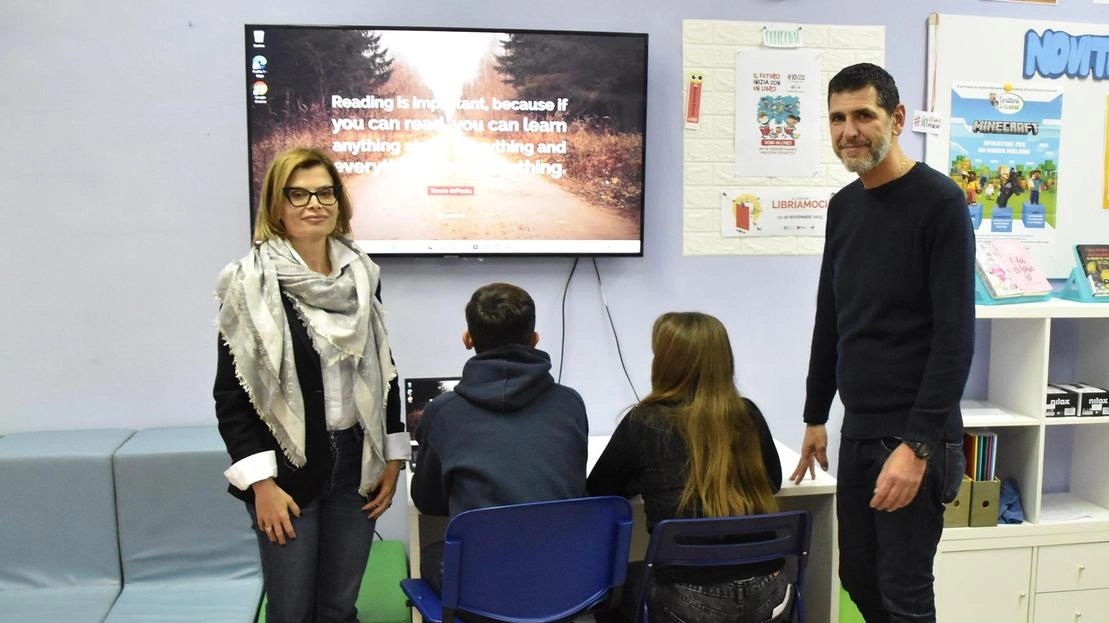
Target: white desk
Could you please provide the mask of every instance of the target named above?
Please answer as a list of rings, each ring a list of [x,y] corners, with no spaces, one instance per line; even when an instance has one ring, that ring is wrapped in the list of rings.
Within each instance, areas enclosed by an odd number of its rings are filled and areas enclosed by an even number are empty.
[[[838,549],[836,544],[835,479],[818,469],[816,479],[806,479],[800,486],[786,480],[796,467],[800,455],[794,451],[775,439],[782,467],[784,481],[777,496],[781,510],[806,510],[811,513],[813,522],[811,545],[803,594],[807,621],[832,621],[833,614],[838,615]],[[424,516],[416,509],[409,494],[408,511],[410,576],[415,578],[420,576],[420,548],[422,543],[442,539],[448,518],[440,516]],[[642,559],[648,540],[641,500],[637,498],[633,503],[635,525],[631,549],[631,560]],[[587,466],[590,471],[607,444],[609,436],[590,436],[589,441]],[[413,623],[423,623],[419,613],[413,608]],[[409,492],[411,471],[407,471]]]

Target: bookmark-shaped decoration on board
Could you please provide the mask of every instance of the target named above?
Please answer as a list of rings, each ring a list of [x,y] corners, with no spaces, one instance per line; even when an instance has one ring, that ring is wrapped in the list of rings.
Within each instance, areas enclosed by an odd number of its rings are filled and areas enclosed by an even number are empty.
[[[698,129],[700,124],[701,104],[703,77],[702,73],[698,72],[689,74],[688,93],[686,111],[685,127],[691,129]]]

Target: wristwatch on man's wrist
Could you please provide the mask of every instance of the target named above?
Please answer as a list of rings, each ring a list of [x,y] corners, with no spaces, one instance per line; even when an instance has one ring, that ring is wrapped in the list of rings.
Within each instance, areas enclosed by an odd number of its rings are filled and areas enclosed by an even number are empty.
[[[932,447],[921,441],[903,441],[904,444],[912,450],[916,457],[927,460],[932,455]]]

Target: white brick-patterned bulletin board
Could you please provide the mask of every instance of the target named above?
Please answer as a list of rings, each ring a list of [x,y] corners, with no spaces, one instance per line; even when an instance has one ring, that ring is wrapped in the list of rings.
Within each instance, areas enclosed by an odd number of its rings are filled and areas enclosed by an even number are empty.
[[[738,237],[725,236],[721,230],[722,198],[737,188],[773,190],[783,188],[837,189],[855,179],[855,175],[845,170],[832,151],[827,130],[827,81],[841,68],[859,62],[884,63],[885,28],[881,26],[839,26],[710,20],[683,20],[683,115],[687,114],[690,87],[694,76],[701,90],[697,124],[685,124],[683,140],[683,255],[790,255],[819,254],[823,247],[822,229],[819,235],[785,235]],[[799,33],[801,49],[818,52],[821,76],[820,117],[816,125],[821,142],[819,171],[812,177],[744,177],[736,175],[736,81],[737,55],[741,50],[764,49],[764,35],[768,30],[771,34],[792,31]]]

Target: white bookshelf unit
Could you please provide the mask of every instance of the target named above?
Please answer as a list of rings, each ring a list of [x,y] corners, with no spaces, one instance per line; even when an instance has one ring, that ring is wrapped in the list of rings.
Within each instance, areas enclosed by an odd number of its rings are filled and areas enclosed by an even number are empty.
[[[1109,304],[1081,303],[1057,299],[1041,302],[977,307],[977,330],[989,332],[988,346],[975,351],[975,369],[988,364],[985,396],[966,396],[963,421],[966,428],[989,428],[998,434],[996,468],[999,479],[1013,478],[1020,488],[1025,524],[945,529],[935,563],[938,620],[951,623],[989,621],[1012,623],[1055,623],[1105,620],[1109,611],[1109,481],[1104,472],[1109,459],[1109,417],[1045,417],[1046,383],[1082,380],[1100,387],[1109,387]]]

